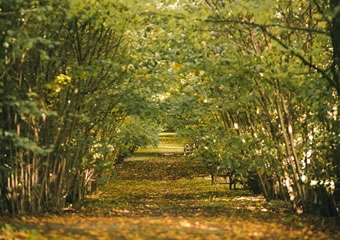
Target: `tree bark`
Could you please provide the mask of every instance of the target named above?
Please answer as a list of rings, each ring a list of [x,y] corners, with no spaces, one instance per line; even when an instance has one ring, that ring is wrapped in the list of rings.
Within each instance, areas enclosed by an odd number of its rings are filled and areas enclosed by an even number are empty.
[[[334,81],[336,85],[337,97],[340,98],[340,0],[330,0],[330,8],[333,13],[333,17],[330,25],[330,29],[333,48],[333,59],[332,72]],[[340,158],[338,157],[340,154],[340,148],[338,147],[333,150],[333,156],[336,174],[339,179],[340,173]],[[335,189],[334,196],[335,200],[339,205],[340,199],[340,181],[338,180],[335,184]],[[337,126],[334,126],[339,128],[339,123],[337,120]],[[338,104],[338,113],[340,107]]]
[[[339,74],[340,70],[340,0],[330,0],[330,5],[331,9],[333,12],[334,16],[333,16],[330,28],[333,48],[333,55],[334,61],[332,70],[333,74],[333,76],[336,87],[338,98],[340,95],[340,78]]]

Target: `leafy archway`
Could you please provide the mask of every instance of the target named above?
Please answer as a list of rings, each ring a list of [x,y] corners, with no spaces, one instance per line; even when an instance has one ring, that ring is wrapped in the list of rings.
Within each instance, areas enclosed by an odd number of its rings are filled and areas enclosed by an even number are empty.
[[[67,201],[75,201],[83,198],[95,176],[103,181],[109,181],[115,161],[140,146],[157,142],[158,127],[164,125],[198,141],[200,146],[196,152],[196,157],[244,175],[256,175],[264,195],[269,200],[273,198],[289,199],[296,211],[308,211],[317,206],[322,206],[321,214],[337,215],[334,198],[339,174],[339,122],[338,118],[339,102],[339,1],[288,1],[280,2],[272,0],[216,1],[93,1],[89,0],[57,1],[3,1],[0,12],[2,33],[1,38],[0,80],[1,102],[1,149],[0,212],[42,211],[62,208]]]

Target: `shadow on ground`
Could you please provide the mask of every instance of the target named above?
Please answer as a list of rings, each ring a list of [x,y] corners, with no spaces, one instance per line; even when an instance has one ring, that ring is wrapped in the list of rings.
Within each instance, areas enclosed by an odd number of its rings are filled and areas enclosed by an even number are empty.
[[[147,149],[137,153],[126,161],[116,166],[117,177],[115,181],[105,184],[83,202],[65,209],[65,213],[57,215],[25,216],[10,217],[0,216],[0,239],[132,239],[136,240],[145,239],[176,239],[180,240],[189,239],[315,239],[340,239],[340,230],[335,219],[324,219],[316,216],[298,215],[294,214],[286,202],[278,201],[266,202],[262,196],[255,196],[245,190],[229,190],[226,185],[212,185],[207,170],[199,163],[189,162],[180,152],[180,145],[175,152],[169,152],[169,144],[157,150]]]

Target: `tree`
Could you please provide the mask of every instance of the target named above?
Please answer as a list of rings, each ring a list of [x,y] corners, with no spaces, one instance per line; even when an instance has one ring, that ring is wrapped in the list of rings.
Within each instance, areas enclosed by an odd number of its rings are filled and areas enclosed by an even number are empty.
[[[334,199],[335,184],[338,188],[339,168],[339,119],[339,1],[276,1],[272,0],[212,1],[208,0],[186,1],[99,1],[81,0],[56,2],[49,0],[28,2],[21,0],[3,1],[0,25],[5,30],[1,36],[0,81],[1,101],[1,151],[0,212],[40,211],[62,208],[66,203],[82,199],[91,181],[97,176],[110,178],[117,157],[155,140],[155,122],[164,122],[172,128],[200,142],[196,157],[245,176],[256,176],[263,193],[268,200],[275,198],[289,199],[296,211],[314,211],[318,205],[323,215],[337,215]]]
[[[333,197],[334,185],[337,180],[339,166],[335,157],[338,153],[338,88],[336,51],[334,51],[335,29],[337,14],[334,10],[335,3],[312,1],[289,1],[285,2],[269,1],[196,1],[187,4],[183,1],[183,14],[174,18],[188,21],[182,54],[175,57],[181,60],[181,68],[178,72],[177,89],[171,93],[182,100],[172,100],[172,104],[178,104],[172,109],[177,128],[191,129],[191,136],[202,136],[202,148],[207,148],[212,157],[220,162],[221,166],[228,166],[241,173],[256,172],[263,192],[267,199],[278,198],[290,199],[294,208],[298,211],[315,211],[314,205],[321,206],[321,215],[337,215]],[[209,158],[206,151],[196,151],[203,154],[201,160]]]
[[[0,12],[2,29],[6,29],[1,36],[1,58],[0,62],[1,76],[1,148],[0,211],[14,213],[53,210],[59,211],[69,202],[80,201],[88,190],[88,184],[103,172],[112,171],[114,159],[107,162],[105,156],[115,151],[117,147],[114,142],[118,131],[130,115],[148,114],[146,109],[157,106],[151,99],[152,93],[151,86],[146,75],[136,76],[139,58],[130,51],[128,29],[128,25],[135,16],[132,12],[128,12],[123,4],[103,0],[97,1],[26,1],[4,1]]]

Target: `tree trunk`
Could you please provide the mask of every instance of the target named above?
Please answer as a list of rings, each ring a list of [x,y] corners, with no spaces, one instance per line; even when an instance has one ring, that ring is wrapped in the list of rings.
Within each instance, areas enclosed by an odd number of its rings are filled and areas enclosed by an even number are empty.
[[[330,0],[330,8],[334,13],[330,28],[331,32],[331,36],[333,48],[333,58],[334,62],[332,68],[333,78],[335,83],[338,99],[340,96],[340,0]],[[333,150],[333,156],[336,174],[339,180],[340,174],[340,148],[338,147]],[[335,184],[334,199],[335,197],[336,204],[340,204],[340,182],[338,179]],[[340,126],[338,118],[334,126],[335,132]],[[340,107],[338,103],[337,109],[339,115],[339,109]]]
[[[331,0],[330,3],[331,10],[332,10],[334,15],[331,24],[332,22],[331,29],[331,36],[333,48],[333,54],[334,62],[332,70],[333,74],[333,76],[336,88],[338,97],[340,96],[340,78],[339,74],[340,70],[340,0]]]

